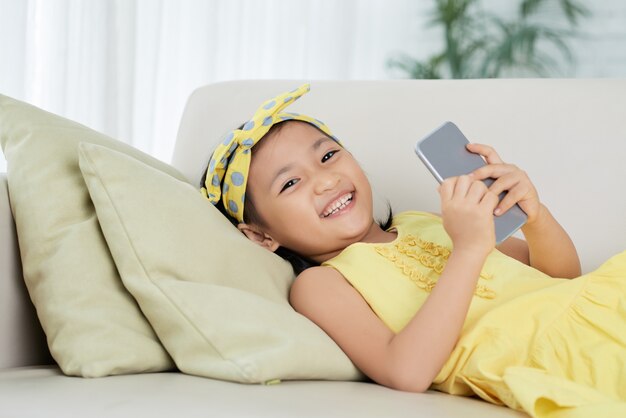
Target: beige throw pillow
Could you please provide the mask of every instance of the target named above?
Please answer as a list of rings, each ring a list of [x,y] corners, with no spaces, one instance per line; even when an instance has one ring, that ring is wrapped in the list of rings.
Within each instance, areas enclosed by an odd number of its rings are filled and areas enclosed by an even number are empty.
[[[80,165],[106,239],[125,286],[133,295],[180,370],[190,374],[246,383],[259,383],[277,379],[314,379],[357,380],[363,377],[338,346],[315,324],[295,311],[288,303],[288,291],[294,276],[290,264],[248,240],[192,186],[128,156],[101,146],[83,143],[80,147]]]
[[[27,287],[46,335],[51,353],[65,374],[94,377],[107,375],[172,369],[173,364],[134,300],[122,285],[98,223],[95,212],[78,166],[77,146],[80,140],[103,144],[127,153],[168,174],[183,179],[175,170],[129,146],[78,124],[19,101],[0,95],[0,139],[8,165],[7,176],[12,210],[15,220],[22,260],[23,272]]]

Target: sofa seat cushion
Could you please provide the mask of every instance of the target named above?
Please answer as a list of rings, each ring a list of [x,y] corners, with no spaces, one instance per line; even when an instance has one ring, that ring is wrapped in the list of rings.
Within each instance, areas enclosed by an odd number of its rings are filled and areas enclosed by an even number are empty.
[[[522,413],[475,399],[449,395],[432,391],[421,394],[403,392],[366,382],[341,382],[316,380],[283,382],[275,385],[248,385],[192,376],[176,372],[135,374],[89,379],[66,376],[55,366],[43,366],[0,370],[0,410],[3,416],[12,416],[25,418],[46,416],[135,417],[149,414],[152,418],[177,416],[194,417],[298,417],[302,418],[315,417],[427,417],[432,418],[455,417],[481,417],[499,418],[528,416]]]

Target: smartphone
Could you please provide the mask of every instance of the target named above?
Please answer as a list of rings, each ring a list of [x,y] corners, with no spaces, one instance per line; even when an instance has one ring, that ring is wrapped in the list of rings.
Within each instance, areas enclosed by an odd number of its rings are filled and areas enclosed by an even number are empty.
[[[457,126],[453,123],[448,121],[416,143],[415,152],[440,184],[446,178],[470,173],[486,164],[485,160],[479,155],[468,151],[466,146],[469,142]],[[496,243],[499,244],[508,238],[527,222],[527,216],[517,204],[499,216],[494,215]],[[489,187],[495,180],[491,178],[482,180]],[[506,192],[499,194],[499,201],[505,196]]]

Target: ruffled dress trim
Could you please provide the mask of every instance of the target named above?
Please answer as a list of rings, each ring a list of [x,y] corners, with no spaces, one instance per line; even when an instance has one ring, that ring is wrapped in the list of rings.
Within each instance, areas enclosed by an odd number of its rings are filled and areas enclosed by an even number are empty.
[[[395,266],[417,286],[421,289],[427,292],[431,292],[444,269],[451,252],[449,248],[437,244],[433,242],[424,240],[411,234],[407,234],[386,245],[378,245],[374,247],[378,254],[393,262]],[[486,285],[478,283],[475,290],[474,294],[479,297],[487,299],[492,299],[496,297],[496,293]],[[480,278],[488,280],[492,278],[490,274],[481,273]],[[426,275],[422,271],[424,268],[428,269]]]

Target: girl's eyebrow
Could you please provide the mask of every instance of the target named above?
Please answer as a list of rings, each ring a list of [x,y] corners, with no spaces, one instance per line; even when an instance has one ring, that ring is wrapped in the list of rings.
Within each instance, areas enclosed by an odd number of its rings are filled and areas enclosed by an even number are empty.
[[[269,186],[270,189],[276,181],[279,176],[293,168],[293,164],[288,164],[279,169],[273,177],[271,182]],[[330,138],[325,136],[324,137],[318,138],[311,146],[311,151],[316,151],[324,142],[329,141],[334,141]]]
[[[319,138],[312,144],[311,149],[312,150],[314,151],[318,149],[321,145],[323,143],[327,141],[331,141],[332,143],[332,139],[326,136]]]

